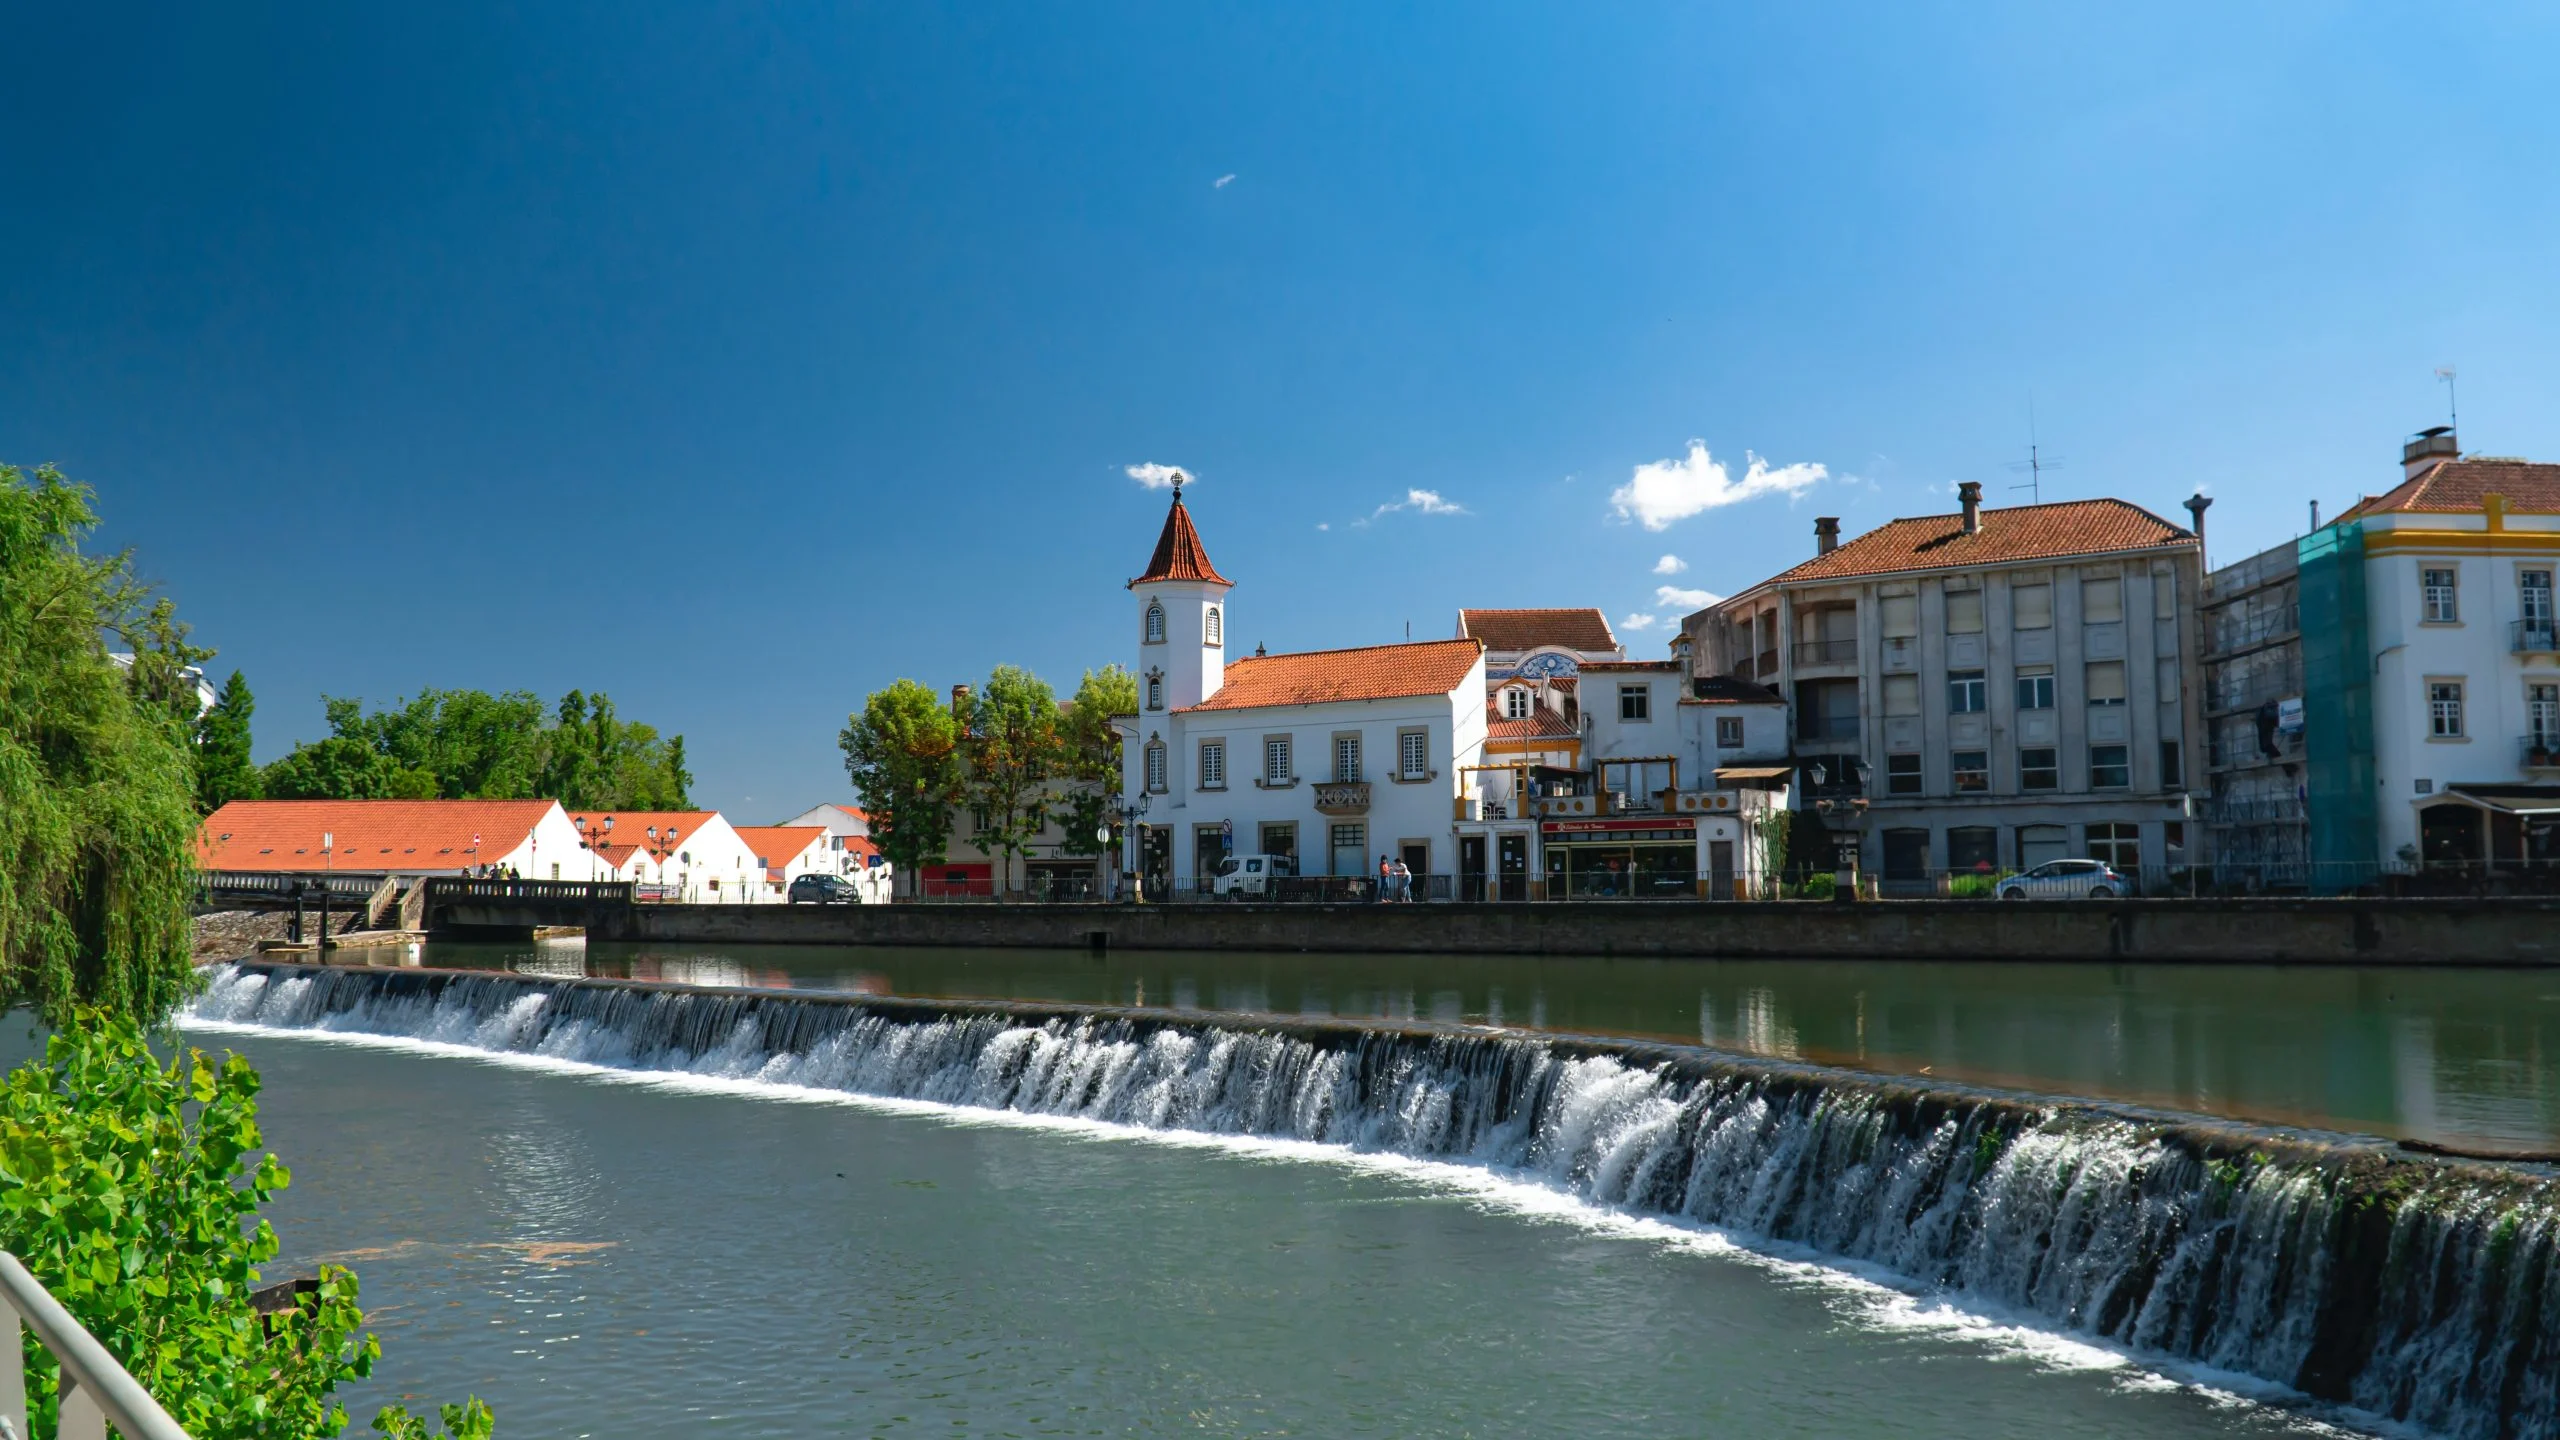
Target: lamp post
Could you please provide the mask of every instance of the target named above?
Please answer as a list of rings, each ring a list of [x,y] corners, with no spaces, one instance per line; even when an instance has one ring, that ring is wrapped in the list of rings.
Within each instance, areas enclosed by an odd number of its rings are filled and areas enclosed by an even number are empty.
[[[573,825],[580,837],[581,847],[590,853],[590,882],[595,880],[597,853],[603,844],[608,842],[617,817],[609,814],[602,817],[600,823],[591,825],[586,816],[572,817]]]
[[[1826,795],[1819,792],[1830,788],[1831,769],[1820,762],[1808,767],[1816,789],[1815,808],[1822,817],[1834,847],[1834,900],[1845,904],[1857,900],[1859,851],[1862,843],[1858,828],[1868,810],[1868,801],[1862,794]],[[1864,760],[1842,756],[1836,763],[1841,783],[1862,791],[1870,772]],[[1834,828],[1835,820],[1847,822]]]
[[[659,886],[664,890],[664,868],[668,857],[674,853],[678,836],[677,827],[671,824],[663,827],[652,825],[643,828],[648,841],[644,847],[656,863]]]

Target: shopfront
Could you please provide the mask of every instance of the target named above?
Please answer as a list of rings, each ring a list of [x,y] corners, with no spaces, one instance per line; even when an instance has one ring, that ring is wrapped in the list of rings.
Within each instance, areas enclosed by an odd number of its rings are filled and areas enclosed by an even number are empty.
[[[1604,819],[1548,821],[1541,826],[1549,898],[1694,898],[1699,894],[1696,820],[1668,815]]]

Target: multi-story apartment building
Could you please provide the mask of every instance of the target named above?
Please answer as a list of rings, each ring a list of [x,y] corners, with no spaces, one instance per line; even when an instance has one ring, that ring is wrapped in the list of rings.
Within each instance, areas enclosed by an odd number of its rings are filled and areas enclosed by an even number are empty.
[[[2560,465],[2487,457],[2461,458],[2451,429],[2423,431],[2403,448],[2403,483],[2359,504],[2300,544],[2302,607],[2313,620],[2304,640],[2313,858],[2348,876],[2366,867],[2534,868],[2560,864],[2560,619],[2555,619],[2555,577],[2560,577]]]
[[[2202,725],[2199,649],[2190,631],[2200,584],[2200,543],[2191,531],[2115,499],[1984,509],[1978,484],[1962,485],[1960,514],[1900,519],[1841,544],[1836,519],[1817,520],[1817,556],[1686,619],[1700,674],[1734,675],[1776,688],[1791,704],[1799,800],[1865,799],[1856,835],[1864,867],[1905,892],[1948,873],[1979,873],[2081,854],[2154,875],[2189,861],[2188,768]]]
[[[2204,719],[2209,782],[2203,812],[2217,885],[2253,890],[2305,888],[2310,884],[2303,653],[2296,541],[2290,540],[2207,575],[2201,608]]]

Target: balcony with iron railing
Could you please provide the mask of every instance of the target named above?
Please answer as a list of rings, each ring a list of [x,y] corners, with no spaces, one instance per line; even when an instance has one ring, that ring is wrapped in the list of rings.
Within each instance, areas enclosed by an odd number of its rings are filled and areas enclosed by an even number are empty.
[[[1797,642],[1794,647],[1794,663],[1799,668],[1819,666],[1855,664],[1858,658],[1858,641],[1853,637],[1847,638],[1806,640]]]
[[[2537,654],[2560,653],[2560,626],[2548,618],[2511,621],[2511,652],[2518,654]]]

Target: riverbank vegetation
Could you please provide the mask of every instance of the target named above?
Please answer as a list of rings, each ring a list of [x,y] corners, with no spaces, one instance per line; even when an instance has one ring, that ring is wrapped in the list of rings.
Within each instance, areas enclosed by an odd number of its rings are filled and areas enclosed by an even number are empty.
[[[349,1421],[335,1388],[368,1373],[379,1346],[362,1328],[355,1276],[332,1266],[267,1307],[254,1302],[257,1267],[277,1253],[274,1231],[256,1214],[290,1178],[258,1145],[255,1070],[234,1056],[217,1063],[190,1049],[164,1065],[145,1041],[194,991],[190,946],[197,808],[208,787],[238,784],[247,759],[248,687],[236,676],[224,689],[237,730],[206,726],[193,676],[211,651],[191,645],[170,601],[150,594],[126,555],[88,556],[80,548],[99,522],[89,490],[51,470],[0,466],[0,1000],[53,1026],[45,1057],[12,1071],[0,1087],[0,1242],[200,1440],[304,1440],[341,1434]],[[28,1335],[24,1353],[33,1432],[50,1434],[59,1400],[52,1358]],[[474,1400],[441,1412],[452,1440],[482,1440],[492,1432],[488,1409]],[[373,1427],[400,1440],[430,1440],[425,1422],[394,1406]]]
[[[685,810],[691,807],[683,738],[619,716],[609,696],[572,690],[548,714],[530,691],[429,690],[389,707],[367,712],[360,700],[331,697],[324,701],[330,736],[301,744],[261,772],[264,799],[444,798],[449,799],[556,799],[569,809]]]

